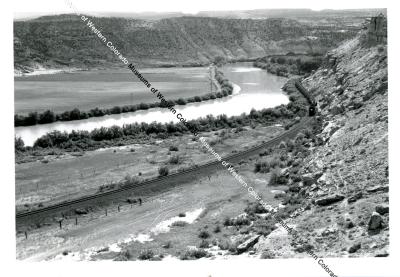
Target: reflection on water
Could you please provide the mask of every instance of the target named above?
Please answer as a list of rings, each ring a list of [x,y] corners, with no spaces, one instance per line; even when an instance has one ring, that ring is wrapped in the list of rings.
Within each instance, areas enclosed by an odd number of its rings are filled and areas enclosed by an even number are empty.
[[[289,102],[288,97],[282,93],[280,89],[285,81],[285,78],[274,76],[264,71],[252,67],[251,64],[243,63],[225,66],[223,69],[225,76],[235,84],[234,89],[234,93],[230,96],[220,99],[199,103],[193,103],[182,106],[175,106],[177,113],[181,113],[183,117],[189,120],[205,116],[211,114],[215,116],[222,114],[229,116],[239,115],[243,113],[249,113],[253,108],[257,110],[277,106],[281,104],[285,104]],[[53,130],[65,131],[69,132],[73,130],[85,130],[90,131],[96,128],[102,127],[108,127],[114,125],[122,126],[126,124],[137,122],[145,122],[149,123],[156,121],[164,123],[169,122],[180,122],[168,109],[155,108],[147,111],[139,111],[132,113],[127,113],[116,115],[111,115],[83,120],[66,122],[56,122],[56,123],[15,128],[16,135],[22,138],[27,146],[31,146],[37,138]]]

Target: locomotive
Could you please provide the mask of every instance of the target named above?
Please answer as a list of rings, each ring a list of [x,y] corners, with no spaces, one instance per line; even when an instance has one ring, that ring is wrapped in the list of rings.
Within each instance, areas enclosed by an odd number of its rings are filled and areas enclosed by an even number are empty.
[[[300,93],[306,98],[310,106],[309,107],[309,116],[315,116],[317,112],[317,104],[314,98],[303,86],[300,82],[301,81],[296,80],[295,82],[295,86]]]

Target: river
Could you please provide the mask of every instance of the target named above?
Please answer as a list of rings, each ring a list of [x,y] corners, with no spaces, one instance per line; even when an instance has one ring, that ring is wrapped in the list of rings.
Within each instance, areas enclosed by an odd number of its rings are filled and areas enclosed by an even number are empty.
[[[221,99],[211,100],[204,102],[187,104],[182,106],[178,105],[173,107],[188,120],[203,117],[210,114],[215,116],[223,114],[230,116],[239,115],[243,113],[249,113],[252,109],[259,110],[289,103],[288,96],[283,93],[281,89],[286,80],[285,78],[276,76],[254,67],[249,63],[237,63],[224,66],[222,70],[227,78],[234,83],[234,91],[232,95]],[[22,138],[26,146],[32,146],[36,139],[49,132],[56,130],[69,132],[73,130],[85,130],[90,131],[96,128],[103,127],[107,127],[115,125],[122,126],[126,124],[137,122],[143,122],[150,123],[154,121],[165,123],[168,122],[180,122],[168,109],[154,108],[149,110],[90,118],[85,120],[62,122],[15,128],[15,135]]]

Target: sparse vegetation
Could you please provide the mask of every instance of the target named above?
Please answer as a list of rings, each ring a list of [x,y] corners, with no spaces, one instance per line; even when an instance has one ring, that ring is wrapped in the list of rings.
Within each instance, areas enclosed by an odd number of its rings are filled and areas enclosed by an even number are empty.
[[[251,222],[247,217],[243,216],[238,216],[240,217],[232,218],[228,218],[230,217],[225,218],[224,222],[224,226],[242,226],[249,225]]]
[[[155,254],[152,249],[148,249],[144,250],[139,254],[138,259],[141,260],[148,260],[152,259],[155,255]]]
[[[169,174],[169,170],[168,167],[164,166],[160,167],[158,170],[159,176],[167,176]]]
[[[174,221],[171,225],[171,226],[176,227],[183,227],[187,225],[188,225],[188,223],[184,221]]]
[[[169,149],[169,151],[179,151],[178,147],[176,146],[170,146]]]
[[[202,240],[199,245],[199,248],[208,248],[210,243],[208,243],[210,242],[206,240]]]
[[[208,256],[208,253],[203,249],[191,249],[186,251],[180,256],[181,261],[182,260],[191,260],[203,258]]]
[[[173,155],[175,156],[171,156],[169,159],[168,163],[173,164],[177,164],[181,163],[181,160],[179,155]]]
[[[253,64],[255,66],[266,70],[270,73],[275,74],[279,76],[284,76],[288,77],[290,73],[291,74],[298,75],[303,75],[311,72],[319,67],[322,63],[322,56],[320,55],[289,54],[287,55],[280,55],[269,57],[264,57],[256,60]]]
[[[199,238],[206,239],[210,237],[210,233],[208,231],[204,230],[203,230],[199,233],[198,237],[199,235]]]

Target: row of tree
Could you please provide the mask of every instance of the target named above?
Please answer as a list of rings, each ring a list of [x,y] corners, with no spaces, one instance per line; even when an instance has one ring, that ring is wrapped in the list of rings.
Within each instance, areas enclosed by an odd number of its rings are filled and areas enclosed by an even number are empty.
[[[108,128],[104,127],[98,128],[90,132],[86,131],[73,131],[69,133],[56,131],[50,132],[36,140],[32,149],[49,148],[54,147],[67,150],[88,150],[103,147],[105,142],[109,145],[120,142],[127,139],[148,139],[149,137],[166,138],[170,136],[178,136],[190,132],[186,125],[179,123],[160,123],[155,122],[151,123],[136,123],[124,125],[123,127],[113,126]],[[279,106],[274,108],[269,108],[258,111],[253,109],[248,115],[244,114],[237,116],[227,117],[226,115],[222,115],[215,117],[211,115],[188,122],[188,126],[200,132],[223,129],[224,128],[237,128],[243,126],[254,126],[257,122],[262,124],[274,122],[278,119],[293,118],[296,116],[304,116],[307,111],[307,106],[300,101],[293,101],[288,104]],[[15,138],[16,150],[23,151],[31,148],[23,147],[23,141],[19,138]]]
[[[221,91],[210,93],[200,96],[196,96],[185,99],[181,98],[173,100],[169,100],[166,102],[146,103],[142,103],[135,105],[116,106],[111,108],[99,108],[97,107],[88,111],[81,111],[77,108],[57,114],[50,110],[47,110],[41,113],[36,112],[32,112],[27,115],[23,115],[15,114],[14,119],[14,127],[23,126],[30,126],[38,124],[46,124],[58,121],[69,121],[85,119],[93,117],[100,117],[105,115],[126,113],[129,112],[134,112],[140,110],[146,110],[151,108],[160,107],[162,108],[177,105],[186,105],[187,103],[200,102],[225,97],[232,94],[233,90],[232,84],[225,78],[221,72],[217,71],[215,77],[221,87]]]
[[[287,56],[265,57],[257,60],[252,64],[256,67],[264,69],[273,74],[276,74],[280,76],[286,76],[289,74],[287,73],[301,75],[305,74],[310,73],[314,70],[318,69],[321,65],[323,61],[321,56],[311,55],[309,56],[299,57],[288,55]]]

